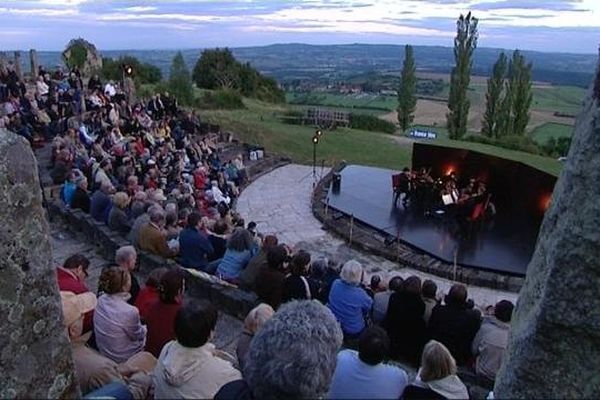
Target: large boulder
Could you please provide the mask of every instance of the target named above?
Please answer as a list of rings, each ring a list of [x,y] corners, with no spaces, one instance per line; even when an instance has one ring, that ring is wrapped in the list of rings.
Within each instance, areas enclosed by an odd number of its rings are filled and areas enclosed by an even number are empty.
[[[544,218],[535,252],[528,268],[527,276],[518,301],[512,323],[508,350],[497,379],[494,392],[496,398],[597,398],[600,394],[600,64],[595,84],[585,100],[582,112],[578,117],[568,158],[554,191],[551,205]]]
[[[48,225],[43,207],[36,160],[26,139],[4,130],[0,130],[0,222],[0,312],[0,398],[73,398],[79,395],[68,339],[62,321],[62,309],[52,259]]]
[[[69,68],[78,67],[82,75],[82,76],[89,77],[95,73],[99,73],[102,68],[102,58],[100,53],[93,44],[81,38],[76,39],[72,39],[67,45],[62,54],[63,60]]]

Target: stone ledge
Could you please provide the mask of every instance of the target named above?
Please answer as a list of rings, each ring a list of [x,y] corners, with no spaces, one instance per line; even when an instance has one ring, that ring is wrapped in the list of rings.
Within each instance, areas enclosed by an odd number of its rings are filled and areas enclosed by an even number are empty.
[[[524,283],[524,277],[520,277],[460,266],[455,269],[453,265],[430,256],[405,244],[386,246],[383,241],[383,237],[379,232],[355,219],[353,229],[353,238],[351,246],[385,258],[398,263],[402,266],[411,268],[443,278],[460,282],[465,284],[518,293]],[[327,210],[326,199],[334,172],[340,171],[340,167],[332,169],[318,184],[313,192],[311,207],[314,215],[324,226],[324,228],[348,241],[350,240],[350,218],[346,216],[339,218],[333,218],[333,210]]]

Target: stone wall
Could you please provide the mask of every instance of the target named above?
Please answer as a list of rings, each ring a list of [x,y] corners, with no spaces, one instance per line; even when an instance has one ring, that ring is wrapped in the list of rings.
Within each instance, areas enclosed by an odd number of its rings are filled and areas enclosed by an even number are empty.
[[[66,332],[63,328],[61,304],[53,266],[46,213],[42,206],[42,197],[37,171],[37,163],[26,139],[0,129],[0,230],[0,314],[2,318],[0,325],[0,398],[73,398],[79,396]]]

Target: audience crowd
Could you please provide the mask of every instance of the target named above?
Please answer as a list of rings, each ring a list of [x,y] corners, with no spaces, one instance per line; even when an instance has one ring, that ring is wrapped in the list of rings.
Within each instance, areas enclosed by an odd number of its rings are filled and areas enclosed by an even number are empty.
[[[247,177],[242,155],[224,161],[214,136],[201,130],[198,115],[178,109],[176,100],[167,93],[157,94],[146,104],[135,101],[114,82],[103,83],[96,75],[85,83],[77,70],[48,72],[40,68],[34,91],[29,90],[10,67],[0,73],[0,127],[6,127],[33,142],[40,140],[52,142],[52,181],[60,187],[63,206],[83,211],[133,243],[116,250],[115,263],[102,269],[96,293],[86,286],[90,261],[79,253],[68,258],[57,270],[65,323],[70,338],[78,381],[83,394],[121,398],[207,398],[228,399],[279,398],[419,398],[462,399],[470,396],[459,375],[471,373],[480,385],[491,389],[506,349],[513,304],[503,300],[483,313],[475,308],[464,285],[456,284],[442,297],[433,281],[396,276],[387,281],[374,274],[368,284],[362,264],[352,259],[341,266],[279,242],[276,235],[263,235],[231,209]],[[257,294],[261,303],[247,315],[234,356],[215,348],[213,342],[219,313],[211,303],[186,296],[186,269],[155,268],[141,287],[136,276],[138,250],[177,260],[182,267],[207,273]],[[398,360],[419,368],[415,379],[411,381],[407,372],[389,360]]]

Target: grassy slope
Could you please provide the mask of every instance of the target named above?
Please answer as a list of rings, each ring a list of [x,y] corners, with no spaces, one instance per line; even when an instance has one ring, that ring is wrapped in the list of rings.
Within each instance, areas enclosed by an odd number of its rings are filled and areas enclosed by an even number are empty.
[[[540,126],[533,130],[532,135],[534,140],[541,144],[545,143],[551,138],[570,137],[573,132],[573,126],[568,125],[564,124],[552,123],[547,123]]]
[[[244,142],[261,144],[269,151],[289,156],[296,162],[305,163],[312,163],[313,146],[311,140],[315,130],[308,126],[287,125],[278,121],[276,113],[285,110],[280,106],[276,106],[252,100],[245,100],[248,109],[229,111],[212,111],[204,110],[199,113],[205,118],[221,125],[224,129],[233,131]],[[326,132],[317,148],[317,158],[319,165],[323,159],[327,166],[343,160],[353,163],[396,169],[411,163],[412,146],[401,138],[385,134],[347,129],[340,129],[330,132]],[[557,175],[561,167],[560,163],[553,159],[476,143],[448,140],[442,130],[440,138],[430,143],[453,147],[464,148],[523,162],[550,173]]]

